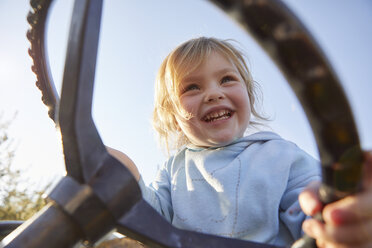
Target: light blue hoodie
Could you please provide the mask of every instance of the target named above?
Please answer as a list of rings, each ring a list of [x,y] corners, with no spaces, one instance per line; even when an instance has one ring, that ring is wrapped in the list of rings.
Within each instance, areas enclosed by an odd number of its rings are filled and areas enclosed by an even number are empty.
[[[216,148],[198,148],[186,147],[169,159],[159,171],[153,183],[147,188],[141,179],[140,184],[144,199],[176,227],[184,229],[278,245],[288,245],[301,236],[301,226],[305,216],[298,205],[298,195],[310,181],[320,180],[320,173],[319,162],[314,159],[294,144],[283,139],[275,133],[269,132],[261,132],[239,139],[227,146]]]

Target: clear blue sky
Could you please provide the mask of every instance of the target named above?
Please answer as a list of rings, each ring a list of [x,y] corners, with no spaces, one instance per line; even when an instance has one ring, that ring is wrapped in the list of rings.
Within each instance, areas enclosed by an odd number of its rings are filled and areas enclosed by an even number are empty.
[[[106,0],[104,6],[96,78],[93,115],[97,126],[105,144],[123,151],[129,155],[137,165],[146,183],[151,181],[158,166],[164,162],[165,157],[157,145],[153,136],[150,121],[153,104],[153,85],[156,72],[162,60],[170,50],[183,41],[198,36],[214,36],[220,38],[233,38],[240,42],[248,57],[250,66],[254,79],[261,85],[264,97],[263,109],[273,120],[269,125],[285,138],[291,140],[317,158],[317,153],[313,137],[301,108],[280,72],[252,39],[220,10],[206,1],[200,0],[187,0],[182,1],[164,0],[152,1]],[[11,128],[11,136],[15,138],[18,147],[14,165],[27,171],[31,182],[38,183],[47,178],[58,178],[64,173],[62,152],[58,132],[47,115],[47,111],[40,100],[41,95],[35,84],[36,78],[30,69],[31,61],[27,52],[29,45],[25,35],[28,28],[26,17],[29,9],[27,0],[0,0],[0,110],[7,118],[17,111],[18,115]],[[370,95],[372,91],[371,69],[372,47],[372,2],[368,0],[286,0],[285,2],[296,12],[316,38],[330,60],[341,80],[351,103],[359,129],[363,148],[372,150],[372,133],[369,129],[372,125],[371,109],[372,100]],[[68,30],[73,0],[60,0],[55,3],[48,28],[49,50],[51,67],[58,89],[61,82]]]

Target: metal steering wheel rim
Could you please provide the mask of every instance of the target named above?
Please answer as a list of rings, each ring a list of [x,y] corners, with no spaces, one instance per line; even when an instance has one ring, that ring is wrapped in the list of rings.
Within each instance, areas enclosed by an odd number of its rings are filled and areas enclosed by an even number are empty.
[[[248,0],[244,1],[232,0],[210,0],[243,25],[244,29],[252,35],[276,63],[288,80],[300,101],[311,124],[317,143],[322,163],[323,177],[323,184],[321,188],[320,195],[324,202],[328,203],[358,191],[360,187],[362,153],[356,128],[350,107],[339,81],[326,57],[305,27],[289,9],[281,1],[263,0]],[[56,122],[56,107],[59,101],[49,69],[48,60],[45,43],[45,27],[51,0],[31,0],[32,9],[27,19],[31,26],[27,36],[31,43],[29,53],[34,62],[33,69],[37,76],[37,84],[43,95],[43,101],[49,108],[49,117]],[[130,219],[136,217],[136,213],[131,213],[122,223],[130,224]],[[266,245],[256,244],[244,247],[266,247]]]

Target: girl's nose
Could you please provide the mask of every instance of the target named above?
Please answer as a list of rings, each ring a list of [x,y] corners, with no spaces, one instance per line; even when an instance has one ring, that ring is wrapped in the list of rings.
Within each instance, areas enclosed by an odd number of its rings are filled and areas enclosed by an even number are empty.
[[[212,102],[220,100],[224,98],[223,92],[217,87],[210,89],[206,92],[206,96],[205,98],[206,102]]]

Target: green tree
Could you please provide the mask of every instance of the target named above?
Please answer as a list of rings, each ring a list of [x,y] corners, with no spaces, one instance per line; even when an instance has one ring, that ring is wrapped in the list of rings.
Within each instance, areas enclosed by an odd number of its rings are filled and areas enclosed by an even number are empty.
[[[14,139],[9,136],[9,127],[14,119],[4,120],[3,116],[0,112],[0,188],[0,220],[25,220],[29,218],[38,211],[45,205],[45,201],[43,195],[48,185],[41,190],[29,188],[25,179],[21,174],[21,171],[12,168],[12,164],[15,154],[16,149],[14,143]]]

